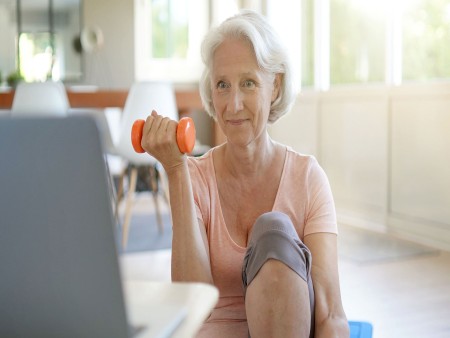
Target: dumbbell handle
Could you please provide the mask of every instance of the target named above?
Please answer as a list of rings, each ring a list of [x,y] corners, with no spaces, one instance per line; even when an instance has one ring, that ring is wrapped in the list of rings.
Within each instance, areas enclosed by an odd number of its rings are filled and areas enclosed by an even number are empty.
[[[194,147],[196,138],[196,133],[195,126],[192,119],[189,117],[183,117],[178,123],[176,131],[176,139],[178,147],[181,153],[191,153]],[[146,151],[141,147],[141,142],[143,133],[143,129],[145,122],[144,120],[136,120],[133,124],[131,132],[131,140],[134,150],[138,153],[143,153]]]

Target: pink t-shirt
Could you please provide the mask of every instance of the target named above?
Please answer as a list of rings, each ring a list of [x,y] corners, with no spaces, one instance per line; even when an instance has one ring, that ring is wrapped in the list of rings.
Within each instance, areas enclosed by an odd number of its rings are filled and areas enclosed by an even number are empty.
[[[197,215],[204,223],[209,244],[210,260],[213,280],[215,285],[219,290],[219,300],[211,315],[202,327],[198,337],[248,337],[248,333],[241,276],[242,265],[246,249],[235,243],[229,234],[223,216],[218,191],[213,160],[214,148],[200,158],[189,158],[189,167]],[[306,235],[319,232],[326,232],[337,233],[337,228],[334,203],[328,180],[324,172],[314,157],[299,154],[287,146],[284,166],[278,190],[272,210],[283,212],[290,217],[301,240]]]

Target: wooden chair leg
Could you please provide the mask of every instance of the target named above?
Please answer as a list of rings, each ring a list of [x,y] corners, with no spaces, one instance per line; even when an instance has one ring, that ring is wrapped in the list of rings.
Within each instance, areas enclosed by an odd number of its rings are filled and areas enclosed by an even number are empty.
[[[127,169],[126,167],[122,172],[119,177],[119,184],[116,196],[116,200],[115,207],[114,217],[116,221],[119,219],[119,205],[123,197],[124,193],[124,181]]]
[[[157,219],[157,223],[160,235],[164,232],[164,225],[162,219],[161,212],[159,207],[158,194],[158,185],[156,172],[156,168],[155,166],[151,166],[149,167],[150,175],[150,183],[152,191],[153,199],[154,199],[156,215]]]
[[[130,175],[129,187],[126,200],[126,207],[123,225],[122,226],[122,248],[125,249],[127,245],[128,238],[129,226],[131,218],[131,213],[133,198],[136,189],[136,185],[137,181],[138,171],[137,167],[132,167]]]

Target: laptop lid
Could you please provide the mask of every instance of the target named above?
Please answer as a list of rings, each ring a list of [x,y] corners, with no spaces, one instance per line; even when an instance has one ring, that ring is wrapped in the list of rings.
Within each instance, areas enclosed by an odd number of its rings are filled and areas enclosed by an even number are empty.
[[[0,329],[0,337],[128,337],[128,328],[114,236],[112,209],[104,159],[97,127],[93,119],[86,117],[71,117],[67,118],[34,118],[20,119],[0,118]]]

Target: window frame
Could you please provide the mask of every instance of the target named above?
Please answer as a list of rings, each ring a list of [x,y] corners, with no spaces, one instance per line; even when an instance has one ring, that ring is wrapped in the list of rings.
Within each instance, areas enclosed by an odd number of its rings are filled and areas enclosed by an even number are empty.
[[[151,40],[151,27],[150,4],[148,0],[135,0],[134,4],[135,20],[135,37],[135,77],[136,81],[168,81],[180,83],[190,83],[197,82],[203,69],[200,52],[201,41],[208,30],[209,22],[209,6],[207,0],[189,0],[189,38],[187,56],[185,59],[163,58],[152,58],[150,48],[142,48],[143,44]]]

